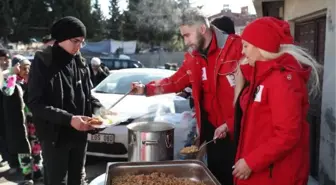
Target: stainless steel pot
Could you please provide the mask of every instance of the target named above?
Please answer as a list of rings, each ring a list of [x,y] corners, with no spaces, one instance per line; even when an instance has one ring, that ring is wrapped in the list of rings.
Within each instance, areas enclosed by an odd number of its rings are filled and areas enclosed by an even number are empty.
[[[159,122],[135,122],[127,126],[128,130],[128,160],[134,162],[145,161],[149,161],[153,162],[158,161],[173,160],[174,152],[174,125],[169,123]]]

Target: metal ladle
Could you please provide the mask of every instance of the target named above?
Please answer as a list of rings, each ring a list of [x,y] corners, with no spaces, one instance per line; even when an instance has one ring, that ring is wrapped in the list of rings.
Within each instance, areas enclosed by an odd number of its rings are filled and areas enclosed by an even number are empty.
[[[109,110],[113,108],[114,107],[127,96],[133,92],[133,89],[132,89],[129,91],[120,98],[113,104],[107,109],[103,107],[99,109],[98,115],[104,119],[108,119],[107,116],[108,115],[110,115]]]
[[[201,151],[202,148],[204,148],[204,146],[208,145],[208,144],[213,142],[217,139],[219,138],[215,138],[205,143],[199,147],[198,152]]]

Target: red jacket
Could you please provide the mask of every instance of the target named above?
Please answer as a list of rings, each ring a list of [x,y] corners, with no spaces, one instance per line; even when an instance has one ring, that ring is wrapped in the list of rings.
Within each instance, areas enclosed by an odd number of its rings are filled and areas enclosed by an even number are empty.
[[[266,62],[256,62],[255,68],[248,65],[241,66],[242,72],[245,78],[249,81],[249,85],[243,91],[240,97],[240,103],[243,113],[241,124],[239,142],[236,157],[236,161],[244,157],[247,164],[252,170],[251,176],[246,180],[235,179],[235,185],[306,185],[309,174],[309,126],[306,120],[309,105],[308,102],[308,94],[306,86],[310,73],[310,68],[300,66],[296,60],[290,54],[285,54],[274,60]]]
[[[146,95],[148,96],[166,93],[179,92],[192,84],[192,95],[194,99],[194,104],[198,126],[200,130],[201,122],[201,106],[206,107],[211,107],[212,109],[211,115],[208,119],[217,127],[227,122],[230,131],[233,132],[233,117],[234,113],[232,104],[233,100],[233,86],[231,86],[229,80],[231,80],[229,75],[234,71],[237,66],[237,62],[241,57],[242,46],[240,37],[235,35],[227,35],[215,28],[213,28],[213,40],[210,47],[208,57],[207,55],[208,62],[197,52],[189,53],[185,54],[183,63],[176,73],[170,77],[150,83],[146,85]],[[207,82],[204,82],[204,75],[202,76],[205,61],[214,70],[207,72]],[[212,94],[212,101],[202,102],[201,101],[205,94],[204,91]],[[208,103],[207,105],[203,105],[202,103]]]

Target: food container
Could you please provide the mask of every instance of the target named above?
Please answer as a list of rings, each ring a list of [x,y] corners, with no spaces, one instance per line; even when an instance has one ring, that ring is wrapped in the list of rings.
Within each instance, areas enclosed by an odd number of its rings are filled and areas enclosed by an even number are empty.
[[[174,125],[169,123],[161,122],[135,122],[127,126],[128,130],[128,160],[133,162],[144,161],[158,161],[173,160],[174,150]]]
[[[221,185],[218,181],[209,170],[205,165],[205,164],[199,161],[195,160],[181,160],[179,161],[170,161],[148,162],[124,162],[108,163],[106,173],[107,175],[105,181],[105,185],[112,185],[112,178],[118,176],[130,174],[134,175],[141,174],[150,174],[154,172],[161,172],[167,174],[173,175],[179,178],[186,178],[197,182],[201,182],[201,181],[207,185]]]

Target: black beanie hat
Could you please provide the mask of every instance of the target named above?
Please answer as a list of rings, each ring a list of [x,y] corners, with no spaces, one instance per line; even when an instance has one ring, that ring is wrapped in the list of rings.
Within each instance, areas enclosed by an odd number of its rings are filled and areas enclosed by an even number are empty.
[[[235,34],[235,30],[234,23],[231,18],[226,16],[222,16],[222,17],[217,18],[212,21],[211,24],[212,24],[222,31],[226,32],[228,34]]]
[[[10,56],[10,54],[8,50],[4,48],[0,48],[0,57],[5,57],[9,58]]]
[[[86,28],[84,24],[78,19],[74,17],[70,16],[68,16],[62,18],[55,23],[53,25],[51,29],[51,35],[57,42],[61,42],[72,38],[79,37],[86,37]]]
[[[21,55],[15,55],[12,60],[12,66],[14,66],[18,63],[21,65],[26,65],[26,64],[30,65],[31,63],[27,58]]]

